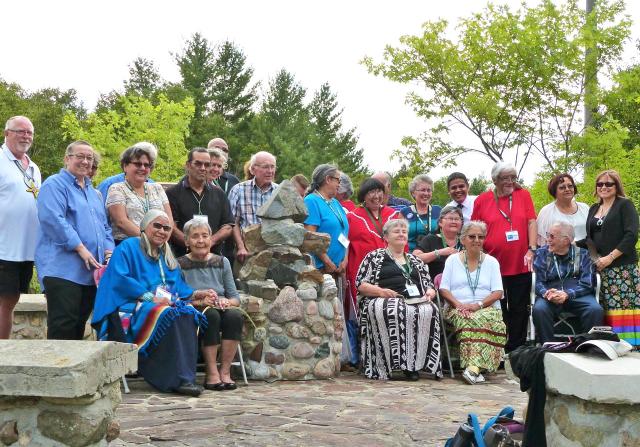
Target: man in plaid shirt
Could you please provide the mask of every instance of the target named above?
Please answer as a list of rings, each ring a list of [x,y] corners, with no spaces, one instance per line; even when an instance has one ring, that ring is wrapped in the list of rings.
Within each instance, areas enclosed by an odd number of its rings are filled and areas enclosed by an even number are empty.
[[[228,197],[231,207],[231,212],[235,217],[236,224],[233,229],[233,234],[237,248],[236,257],[242,264],[248,254],[242,235],[242,230],[247,226],[260,223],[260,218],[256,215],[257,211],[271,196],[278,186],[274,181],[276,170],[276,158],[267,151],[259,151],[250,158],[250,172],[254,175],[253,179],[235,185],[231,190]]]

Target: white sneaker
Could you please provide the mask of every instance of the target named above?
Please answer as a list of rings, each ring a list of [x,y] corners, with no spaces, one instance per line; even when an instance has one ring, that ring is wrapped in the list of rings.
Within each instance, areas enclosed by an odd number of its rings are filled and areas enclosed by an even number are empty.
[[[479,373],[476,377],[476,384],[478,383],[482,383],[486,382],[486,381],[485,377],[481,374]]]
[[[464,380],[468,383],[472,385],[476,384],[478,376],[471,371],[468,368],[463,371],[462,376]]]

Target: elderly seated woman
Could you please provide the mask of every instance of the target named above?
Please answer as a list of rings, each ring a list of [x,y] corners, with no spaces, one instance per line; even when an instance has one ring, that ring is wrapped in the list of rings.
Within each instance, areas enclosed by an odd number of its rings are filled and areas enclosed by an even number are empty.
[[[438,377],[442,376],[440,365],[440,329],[438,309],[432,301],[435,295],[427,266],[414,255],[405,253],[408,235],[408,225],[405,219],[395,219],[387,221],[383,228],[383,237],[388,247],[371,251],[364,258],[360,266],[356,279],[357,290],[362,297],[359,304],[360,310],[361,364],[367,377],[378,379],[389,379],[393,370],[401,370],[409,380],[419,380],[418,372],[422,370]]]
[[[195,384],[197,353],[197,330],[206,326],[206,321],[200,312],[186,302],[191,299],[196,301],[209,300],[214,294],[213,290],[194,290],[183,281],[178,263],[167,243],[172,229],[171,221],[165,211],[154,209],[146,213],[140,224],[141,236],[126,239],[116,249],[100,281],[97,293],[92,324],[97,329],[99,340],[112,340],[138,344],[139,350],[138,373],[150,384],[161,391],[198,396],[203,388]]]
[[[206,377],[204,385],[205,389],[219,391],[236,389],[237,385],[230,377],[230,368],[241,338],[243,322],[243,316],[238,308],[240,304],[239,295],[234,282],[231,266],[227,258],[211,253],[212,239],[212,230],[206,220],[195,218],[185,223],[184,228],[186,246],[190,253],[178,259],[186,282],[195,289],[213,289],[214,293],[199,300],[193,300],[192,304],[207,317],[208,325],[202,336],[203,342],[202,352],[206,363]],[[216,358],[221,344],[221,369],[217,369]]]
[[[480,370],[492,372],[497,369],[502,358],[504,345],[506,341],[506,329],[502,317],[499,301],[503,294],[500,268],[497,259],[481,251],[486,234],[486,225],[479,221],[470,221],[463,226],[461,233],[461,242],[464,250],[458,254],[452,255],[446,260],[439,292],[449,305],[444,316],[454,327],[456,338],[460,345],[460,362],[464,370],[463,377],[470,385],[486,381]]]

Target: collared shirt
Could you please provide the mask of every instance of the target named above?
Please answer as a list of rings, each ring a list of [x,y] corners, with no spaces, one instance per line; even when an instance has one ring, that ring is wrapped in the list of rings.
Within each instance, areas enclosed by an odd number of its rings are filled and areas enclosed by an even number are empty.
[[[257,211],[272,195],[279,185],[274,182],[264,191],[256,185],[255,180],[253,179],[238,184],[232,188],[229,194],[229,200],[232,213],[236,219],[239,219],[240,226],[243,230],[247,226],[260,223],[261,219],[257,215]]]
[[[28,176],[32,178],[37,188],[41,187],[41,173],[36,164],[28,157],[27,158],[29,164],[24,174],[16,164],[16,162],[20,163],[4,143],[0,155],[0,203],[2,207],[0,214],[0,259],[14,262],[33,261],[36,247],[35,240],[39,225],[37,215],[37,201],[32,192],[27,192],[29,180]]]
[[[470,221],[473,210],[475,200],[477,196],[467,195],[464,201],[460,205],[458,202],[454,201],[449,202],[446,206],[454,206],[460,208],[462,212],[463,216],[463,223],[466,223]]]
[[[554,255],[549,251],[549,247],[545,245],[537,250],[534,260],[534,270],[536,274],[536,281],[535,288],[537,297],[543,297],[547,290],[553,288],[566,291],[570,299],[587,295],[594,294],[593,279],[593,265],[588,254],[587,250],[573,246],[573,253],[577,250],[579,250],[580,261],[579,272],[575,273],[574,270],[575,256],[572,256],[572,249],[566,255],[556,255],[554,260]]]
[[[59,173],[51,176],[43,183],[38,200],[38,217],[41,225],[37,235],[35,262],[40,283],[45,276],[60,278],[84,285],[94,285],[93,270],[88,270],[75,248],[81,243],[89,250],[98,262],[104,264],[104,250],[113,250],[114,244],[110,227],[107,221],[105,209],[97,191],[93,187],[89,178],[85,176],[85,184],[82,188],[76,178],[64,168]]]
[[[388,201],[387,202],[387,206],[389,206],[397,210],[399,210],[404,207],[407,206],[411,206],[412,202],[408,200],[403,198],[392,196],[394,195],[389,195]]]
[[[106,200],[108,195],[108,191],[111,185],[125,181],[125,173],[120,173],[107,178],[101,182],[98,186],[97,190],[102,194],[103,204]],[[152,179],[148,178],[145,182],[154,183]]]
[[[185,223],[194,217],[194,215],[206,215],[213,234],[225,225],[234,225],[235,221],[230,209],[229,201],[221,188],[206,183],[201,195],[194,191],[189,184],[188,177],[184,176],[178,183],[167,190],[167,195],[174,220],[178,229],[182,231]],[[186,254],[185,248],[176,244],[171,244],[174,250],[174,254],[178,257]],[[216,253],[220,253],[219,246],[215,250]]]
[[[225,193],[228,196],[231,190],[236,184],[240,183],[240,180],[234,175],[226,171],[224,171],[217,180],[213,180],[213,184],[221,188]]]

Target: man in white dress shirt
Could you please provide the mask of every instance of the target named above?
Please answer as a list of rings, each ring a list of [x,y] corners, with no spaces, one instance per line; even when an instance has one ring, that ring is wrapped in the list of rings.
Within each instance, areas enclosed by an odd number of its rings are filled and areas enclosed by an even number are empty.
[[[452,200],[447,206],[455,206],[461,209],[463,216],[463,224],[469,222],[472,214],[475,198],[478,196],[472,196],[468,195],[469,185],[467,178],[464,173],[454,172],[448,176],[447,182],[448,192]]]

